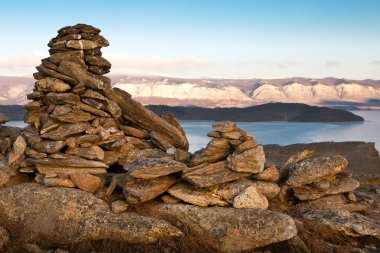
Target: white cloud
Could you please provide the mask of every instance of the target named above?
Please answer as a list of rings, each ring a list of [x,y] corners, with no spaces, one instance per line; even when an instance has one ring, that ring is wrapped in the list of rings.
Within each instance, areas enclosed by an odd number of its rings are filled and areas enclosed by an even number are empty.
[[[380,65],[380,60],[374,60],[370,63],[373,65]]]
[[[272,66],[279,68],[286,68],[299,65],[299,62],[295,60],[291,59],[285,59],[277,61],[272,61],[264,59],[260,59],[255,62],[258,64]]]
[[[112,73],[124,73],[147,74],[172,74],[196,70],[204,67],[213,65],[214,63],[207,59],[195,56],[190,55],[179,58],[174,58],[155,56],[146,56],[126,54],[121,54],[112,53],[103,56],[107,59],[113,64],[111,69]]]
[[[339,65],[339,62],[331,60],[329,60],[325,62],[325,66],[328,67],[335,67]]]
[[[34,67],[40,64],[40,59],[48,57],[44,54],[39,52],[35,52],[27,55],[9,56],[0,56],[0,68],[4,68],[5,69],[7,68],[12,69],[30,67]]]

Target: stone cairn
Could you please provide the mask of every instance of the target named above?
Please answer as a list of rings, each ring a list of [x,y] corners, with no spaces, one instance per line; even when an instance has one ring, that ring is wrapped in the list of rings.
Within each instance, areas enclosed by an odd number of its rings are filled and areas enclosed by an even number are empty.
[[[207,134],[213,138],[206,147],[193,154],[188,153],[189,143],[180,124],[173,114],[168,113],[160,117],[133,100],[129,94],[119,89],[112,89],[110,79],[103,75],[110,71],[111,64],[102,57],[101,48],[109,45],[108,41],[99,34],[100,30],[89,25],[79,24],[60,29],[57,36],[49,42],[50,57],[43,59],[34,76],[36,81],[33,92],[27,95],[33,101],[25,105],[26,112],[25,121],[28,125],[14,142],[12,151],[8,159],[10,170],[32,174],[37,182],[49,186],[76,187],[84,191],[91,192],[112,203],[112,207],[115,212],[124,212],[129,204],[140,204],[154,199],[168,203],[184,202],[200,206],[232,206],[236,208],[252,208],[267,209],[269,205],[268,199],[272,199],[276,196],[291,196],[303,201],[354,190],[358,183],[342,172],[348,164],[344,157],[336,156],[311,157],[307,152],[292,156],[279,172],[273,164],[266,160],[264,150],[252,136],[232,122],[226,121],[213,124],[214,131]]]
[[[279,194],[284,197],[283,201],[289,200],[289,196],[295,198],[300,201],[299,206],[308,209],[318,208],[318,206],[325,205],[329,203],[333,203],[343,205],[347,202],[356,202],[356,197],[352,192],[360,186],[357,180],[352,178],[352,174],[344,171],[348,167],[348,162],[343,156],[337,155],[331,155],[315,156],[313,150],[305,150],[291,156],[280,169],[282,191],[285,195]],[[342,193],[346,193],[345,197]]]

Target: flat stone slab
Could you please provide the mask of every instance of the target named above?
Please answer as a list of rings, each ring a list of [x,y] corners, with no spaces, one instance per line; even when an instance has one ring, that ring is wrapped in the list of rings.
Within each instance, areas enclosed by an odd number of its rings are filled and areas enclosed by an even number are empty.
[[[330,182],[329,187],[325,190],[317,189],[311,186],[307,185],[302,186],[297,188],[293,188],[294,194],[294,196],[300,200],[308,200],[317,199],[323,196],[328,195],[332,195],[341,193],[354,191],[354,190],[360,186],[360,184],[357,180],[350,177],[343,177],[337,179]]]
[[[232,170],[227,167],[227,161],[222,161],[220,162],[203,164],[183,170],[182,178],[187,181],[194,185],[201,187],[205,187],[219,184],[224,183],[245,177],[249,176],[251,173],[245,173],[237,172]]]
[[[138,159],[131,163],[126,166],[128,173],[132,176],[136,178],[149,179],[156,178],[162,176],[168,175],[173,173],[180,172],[188,167],[183,163],[172,160],[161,158],[141,158],[143,159]]]
[[[347,160],[343,156],[337,155],[323,155],[306,159],[296,163],[290,168],[289,172],[289,176],[286,182],[286,184],[293,188],[301,186],[307,184],[319,181],[322,179],[335,175],[345,170],[348,164]]]
[[[204,188],[200,188],[196,189],[196,188],[190,185],[182,183],[180,183],[171,187],[168,191],[171,195],[188,203],[199,206],[203,206],[203,207],[216,205],[219,206],[225,206],[229,204],[219,196],[215,194],[211,191],[208,189]]]
[[[176,182],[176,178],[171,176],[166,176],[150,179],[149,180],[145,179],[137,179],[127,175],[123,178],[124,182],[123,187],[127,202],[134,204],[143,203],[153,199],[165,192]]]

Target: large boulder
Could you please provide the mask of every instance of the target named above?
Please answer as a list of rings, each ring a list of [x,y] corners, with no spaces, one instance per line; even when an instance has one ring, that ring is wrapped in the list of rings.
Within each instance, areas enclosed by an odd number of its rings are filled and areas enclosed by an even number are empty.
[[[150,215],[159,218],[167,219],[177,224],[181,224],[188,229],[191,234],[197,235],[210,242],[221,252],[240,252],[250,250],[268,245],[274,243],[287,240],[293,237],[298,233],[294,222],[292,218],[284,214],[266,210],[252,209],[238,209],[222,207],[200,207],[182,204],[147,204],[139,208],[138,212]]]
[[[0,205],[1,225],[11,233],[13,239],[26,240],[45,239],[51,243],[70,244],[88,240],[100,240],[104,239],[130,243],[153,243],[162,237],[180,236],[182,232],[165,221],[141,216],[135,213],[114,214],[107,203],[91,194],[75,189],[60,187],[49,188],[35,183],[25,183],[0,189]]]

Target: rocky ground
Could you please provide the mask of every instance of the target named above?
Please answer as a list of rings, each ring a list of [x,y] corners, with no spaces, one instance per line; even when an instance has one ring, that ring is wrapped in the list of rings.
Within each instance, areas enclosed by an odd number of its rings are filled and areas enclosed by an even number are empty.
[[[208,136],[213,138],[206,147],[192,154],[188,152],[189,143],[179,121],[171,114],[157,115],[132,99],[128,93],[110,87],[110,81],[105,75],[112,65],[102,57],[101,48],[108,45],[108,41],[99,34],[100,30],[89,25],[79,24],[60,29],[57,36],[48,43],[50,56],[43,60],[34,76],[36,80],[33,92],[27,95],[31,102],[25,105],[27,126],[23,129],[5,127],[6,118],[0,117],[0,251],[9,252],[197,252],[378,252],[380,248],[379,183],[378,177],[355,174],[355,166],[377,167],[378,152],[372,147],[368,157],[368,146],[345,152],[328,152],[333,146],[320,147],[300,146],[281,148],[274,146],[262,146],[249,134],[231,121],[216,122]],[[359,163],[351,155],[358,150],[363,154]]]

